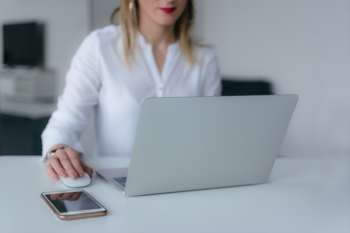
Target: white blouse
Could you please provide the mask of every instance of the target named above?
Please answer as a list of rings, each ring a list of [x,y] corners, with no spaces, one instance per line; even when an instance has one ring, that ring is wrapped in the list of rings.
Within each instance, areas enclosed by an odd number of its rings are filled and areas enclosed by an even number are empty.
[[[95,143],[94,156],[106,156],[127,157],[131,155],[141,101],[148,97],[173,97],[196,96],[219,96],[221,91],[221,78],[215,54],[213,49],[204,47],[196,47],[194,52],[200,63],[190,67],[181,50],[179,42],[170,45],[167,51],[166,58],[162,73],[160,73],[154,58],[152,47],[139,32],[138,38],[139,48],[135,53],[135,61],[131,63],[131,69],[127,68],[124,61],[122,40],[120,27],[112,25],[101,29],[93,31],[84,41],[73,58],[70,69],[66,77],[66,85],[63,93],[58,99],[58,109],[54,111],[48,124],[42,135],[43,148],[41,161],[45,160],[45,155],[52,146],[62,143],[72,147],[77,151],[83,153],[83,148],[80,142],[81,133],[88,127],[91,113],[94,112],[95,128]]]

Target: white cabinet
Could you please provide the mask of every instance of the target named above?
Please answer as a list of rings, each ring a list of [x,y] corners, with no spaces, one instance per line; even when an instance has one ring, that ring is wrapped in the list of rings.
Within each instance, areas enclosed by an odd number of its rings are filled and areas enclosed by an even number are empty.
[[[54,100],[55,96],[55,75],[53,71],[37,69],[5,69],[0,74],[0,93],[2,98],[13,100],[28,102],[50,102]]]

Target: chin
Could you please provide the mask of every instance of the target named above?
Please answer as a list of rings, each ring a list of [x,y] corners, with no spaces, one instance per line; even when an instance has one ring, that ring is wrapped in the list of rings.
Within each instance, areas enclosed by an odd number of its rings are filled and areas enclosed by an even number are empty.
[[[175,25],[175,23],[160,23],[158,24],[165,27],[169,27]]]
[[[176,21],[176,19],[170,18],[172,19],[167,18],[169,19],[163,19],[165,18],[157,20],[157,22],[159,25],[166,26],[170,26],[175,25]]]

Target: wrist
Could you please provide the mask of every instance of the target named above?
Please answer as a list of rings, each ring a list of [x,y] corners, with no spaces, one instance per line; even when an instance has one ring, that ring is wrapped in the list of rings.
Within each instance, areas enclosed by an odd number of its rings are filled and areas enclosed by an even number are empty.
[[[65,149],[69,147],[65,145],[56,145],[56,146],[50,149],[46,156],[47,161],[48,160],[52,157],[53,157],[57,150],[61,149]]]

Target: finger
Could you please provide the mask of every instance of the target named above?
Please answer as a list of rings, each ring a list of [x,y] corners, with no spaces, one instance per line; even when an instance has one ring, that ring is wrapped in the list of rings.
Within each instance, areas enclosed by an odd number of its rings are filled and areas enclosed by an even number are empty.
[[[92,168],[87,165],[82,161],[81,162],[82,166],[84,170],[90,177],[91,178],[92,178],[93,170]]]
[[[46,170],[49,175],[53,180],[58,181],[59,179],[59,177],[52,167],[51,164],[49,164],[46,166]]]
[[[70,192],[68,193],[64,193],[60,198],[60,200],[67,200],[71,198],[72,195],[73,197],[74,192]]]
[[[82,192],[76,192],[71,196],[71,198],[67,200],[71,201],[75,201],[78,200]]]
[[[59,161],[64,169],[68,174],[71,179],[74,180],[77,178],[78,178],[76,170],[74,169],[70,160],[68,156],[67,155],[65,150],[57,150],[54,157],[57,156],[59,160]]]
[[[78,157],[77,152],[72,148],[70,147],[65,150],[71,162],[73,167],[75,170],[79,175],[79,177],[83,177],[84,175],[84,170],[83,170],[79,156]]]
[[[49,162],[52,167],[54,171],[62,177],[67,177],[67,173],[63,167],[62,166],[60,162],[58,157],[56,155],[51,158],[50,158]]]
[[[51,194],[50,196],[51,200],[55,200],[62,194],[60,193],[56,194]]]

